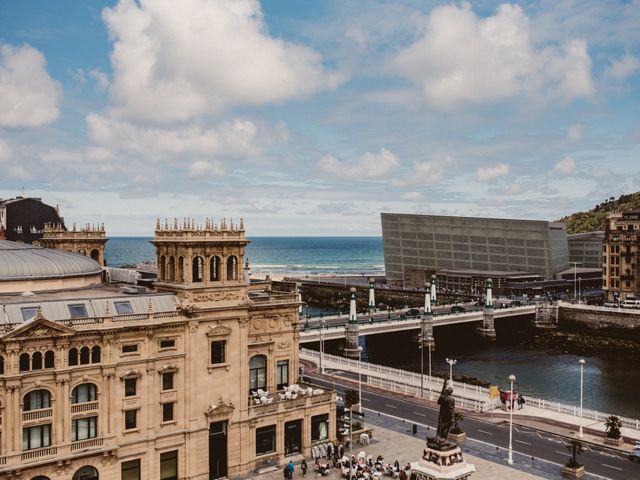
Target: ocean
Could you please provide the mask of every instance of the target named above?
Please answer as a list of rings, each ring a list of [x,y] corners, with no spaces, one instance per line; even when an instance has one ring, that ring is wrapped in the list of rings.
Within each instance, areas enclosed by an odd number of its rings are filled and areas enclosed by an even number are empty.
[[[276,275],[353,275],[384,275],[384,265],[382,237],[252,237],[246,249],[246,256],[249,260],[252,272],[257,276],[262,276],[268,273]],[[156,262],[155,249],[149,242],[152,237],[111,237],[106,246],[106,259],[109,266],[118,267],[146,262]]]

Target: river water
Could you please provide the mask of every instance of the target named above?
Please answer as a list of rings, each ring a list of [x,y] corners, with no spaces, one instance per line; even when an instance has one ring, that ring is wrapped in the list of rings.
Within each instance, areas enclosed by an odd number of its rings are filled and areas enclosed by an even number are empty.
[[[634,362],[612,358],[577,356],[569,353],[553,354],[543,350],[527,350],[520,347],[534,333],[526,327],[527,322],[523,319],[516,327],[509,330],[498,330],[498,341],[492,344],[485,342],[468,326],[439,327],[435,328],[436,348],[432,355],[432,373],[442,374],[448,371],[447,357],[458,360],[453,368],[454,376],[461,375],[478,379],[506,389],[509,385],[508,376],[513,373],[516,377],[515,389],[523,394],[578,406],[580,390],[580,368],[578,360],[583,357],[586,362],[584,369],[584,408],[640,419],[640,372]],[[359,337],[363,349],[362,360],[393,367],[420,372],[420,353],[418,348],[417,331]],[[344,340],[326,341],[325,349],[327,353],[340,354]],[[428,373],[428,355],[425,349],[424,372]],[[318,343],[308,345],[313,349],[318,349]]]

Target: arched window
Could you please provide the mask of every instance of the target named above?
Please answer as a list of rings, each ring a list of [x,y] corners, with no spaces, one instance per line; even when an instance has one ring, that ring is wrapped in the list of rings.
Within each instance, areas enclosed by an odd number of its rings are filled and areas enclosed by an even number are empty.
[[[84,466],[75,472],[71,480],[98,480],[99,476],[98,471],[92,466]]]
[[[159,264],[159,280],[166,280],[166,258],[164,255],[160,257]]]
[[[192,267],[192,282],[203,282],[203,260],[201,256],[197,256],[193,258]]]
[[[266,381],[267,377],[267,357],[264,355],[257,355],[250,358],[249,365],[250,384],[249,385],[250,391],[255,391],[258,389],[266,390],[267,385]]]
[[[100,254],[98,250],[97,249],[93,249],[90,254],[90,257],[97,262],[99,262]]]
[[[29,354],[25,353],[24,353],[20,355],[19,360],[19,371],[22,372],[29,371],[30,369],[30,358]]]
[[[97,345],[92,347],[91,352],[91,363],[100,363],[101,361],[101,350],[100,346],[97,346]]]
[[[54,353],[52,350],[47,350],[49,351],[45,352],[44,359],[44,367],[45,369],[54,368],[55,366],[55,361],[54,363],[55,358]]]
[[[227,260],[227,280],[237,280],[237,257],[232,255]]]
[[[39,370],[43,368],[43,358],[41,353],[39,352],[34,352],[32,356],[31,367],[32,370]]]
[[[49,477],[44,476],[40,475],[37,476],[32,478],[31,480],[50,480]]]
[[[86,251],[83,249],[79,249],[78,252],[79,254],[86,255]]]
[[[89,347],[86,346],[81,348],[80,353],[80,364],[82,365],[89,364],[90,362],[90,351]]]
[[[210,261],[210,280],[213,281],[220,281],[220,267],[221,261],[220,257],[216,256],[213,256]]]
[[[97,389],[95,385],[91,383],[84,383],[75,387],[72,391],[72,404],[83,403],[88,402],[92,402],[97,400]]]
[[[42,389],[38,390],[32,391],[25,395],[23,403],[23,411],[27,411],[47,408],[51,408],[51,396],[49,391]]]
[[[77,348],[74,347],[69,350],[68,355],[68,362],[69,366],[74,366],[78,365],[78,352]]]
[[[0,355],[0,375],[3,375],[4,373],[4,357]]]
[[[171,281],[175,281],[175,258],[172,256],[169,257],[168,274],[168,280]]]

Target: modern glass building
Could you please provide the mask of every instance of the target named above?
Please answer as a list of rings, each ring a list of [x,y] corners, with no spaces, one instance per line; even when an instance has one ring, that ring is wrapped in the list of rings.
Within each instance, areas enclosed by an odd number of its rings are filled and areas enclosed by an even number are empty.
[[[467,270],[535,273],[543,277],[551,277],[569,267],[569,254],[566,230],[564,224],[543,221],[427,215],[381,213],[386,276],[389,284],[410,287],[420,287],[430,275],[440,270]]]
[[[575,263],[579,266],[586,268],[602,268],[602,245],[605,235],[605,231],[594,231],[590,232],[568,235],[569,255],[569,259],[570,263]]]

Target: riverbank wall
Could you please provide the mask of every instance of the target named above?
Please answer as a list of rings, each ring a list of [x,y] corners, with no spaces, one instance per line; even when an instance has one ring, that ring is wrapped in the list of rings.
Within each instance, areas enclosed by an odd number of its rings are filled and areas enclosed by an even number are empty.
[[[640,338],[640,310],[615,308],[598,307],[587,305],[578,305],[559,303],[558,322],[561,329],[572,330],[590,330],[605,331],[635,338]]]

